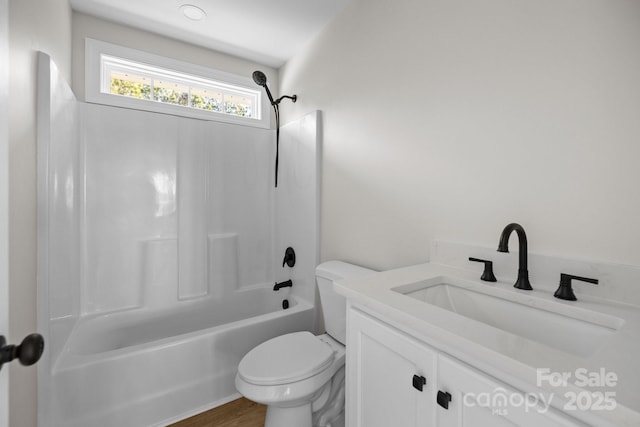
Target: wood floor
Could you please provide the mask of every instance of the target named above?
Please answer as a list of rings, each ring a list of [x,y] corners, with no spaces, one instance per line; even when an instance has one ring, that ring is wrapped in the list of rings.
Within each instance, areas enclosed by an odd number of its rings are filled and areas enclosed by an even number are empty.
[[[240,398],[218,407],[171,425],[170,427],[263,427],[266,413],[266,406],[255,403],[244,398]]]

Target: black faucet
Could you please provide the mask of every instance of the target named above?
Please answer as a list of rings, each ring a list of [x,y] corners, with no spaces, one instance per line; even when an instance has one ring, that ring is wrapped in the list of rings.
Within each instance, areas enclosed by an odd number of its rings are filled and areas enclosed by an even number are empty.
[[[481,280],[489,282],[496,282],[497,280],[494,274],[493,269],[493,262],[489,260],[485,260],[473,257],[468,257],[469,261],[478,262],[484,263],[484,270],[481,277]]]
[[[577,280],[597,285],[600,282],[596,279],[589,278],[562,273],[561,274],[560,282],[558,288],[554,294],[554,297],[565,300],[576,301],[577,299],[572,289],[571,280]]]
[[[279,289],[287,287],[292,287],[292,281],[290,280],[286,280],[286,281],[278,283],[275,283],[275,285],[273,289],[274,291],[278,291]]]
[[[515,288],[525,290],[533,290],[528,277],[527,246],[527,239],[526,234],[522,226],[516,223],[511,223],[506,226],[502,232],[499,244],[497,251],[508,253],[508,243],[511,232],[516,231],[519,241],[519,260],[518,277],[514,285]]]

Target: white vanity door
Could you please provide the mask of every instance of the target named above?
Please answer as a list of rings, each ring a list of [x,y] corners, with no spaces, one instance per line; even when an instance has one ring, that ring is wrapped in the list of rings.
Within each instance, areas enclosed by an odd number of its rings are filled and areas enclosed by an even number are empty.
[[[449,393],[451,399],[447,404],[444,398],[444,405],[437,404],[437,427],[511,427],[515,426],[528,427],[573,427],[585,425],[543,404],[541,400],[537,400],[539,406],[533,407],[537,396],[527,394],[512,388],[488,375],[472,368],[461,362],[439,353],[438,358],[438,383],[436,392],[436,402],[438,393]],[[525,405],[525,399],[529,399],[529,405]]]
[[[350,309],[348,315],[347,368],[347,427],[392,427],[435,426],[435,373],[436,353],[430,348],[357,310]]]

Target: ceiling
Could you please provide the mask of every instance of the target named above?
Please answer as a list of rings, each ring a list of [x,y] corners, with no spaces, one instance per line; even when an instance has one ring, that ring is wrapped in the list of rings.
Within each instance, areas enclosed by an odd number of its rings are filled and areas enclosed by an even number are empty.
[[[240,57],[278,68],[307,45],[350,0],[71,0],[72,9],[99,17]],[[191,19],[184,14],[197,13],[200,8],[205,14],[200,21]]]

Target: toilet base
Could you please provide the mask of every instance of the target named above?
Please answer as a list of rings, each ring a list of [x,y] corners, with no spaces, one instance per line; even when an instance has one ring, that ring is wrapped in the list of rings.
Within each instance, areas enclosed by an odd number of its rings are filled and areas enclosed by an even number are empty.
[[[294,407],[277,407],[272,405],[268,405],[265,422],[265,427],[312,427],[312,419],[311,404],[307,403],[302,405]]]

